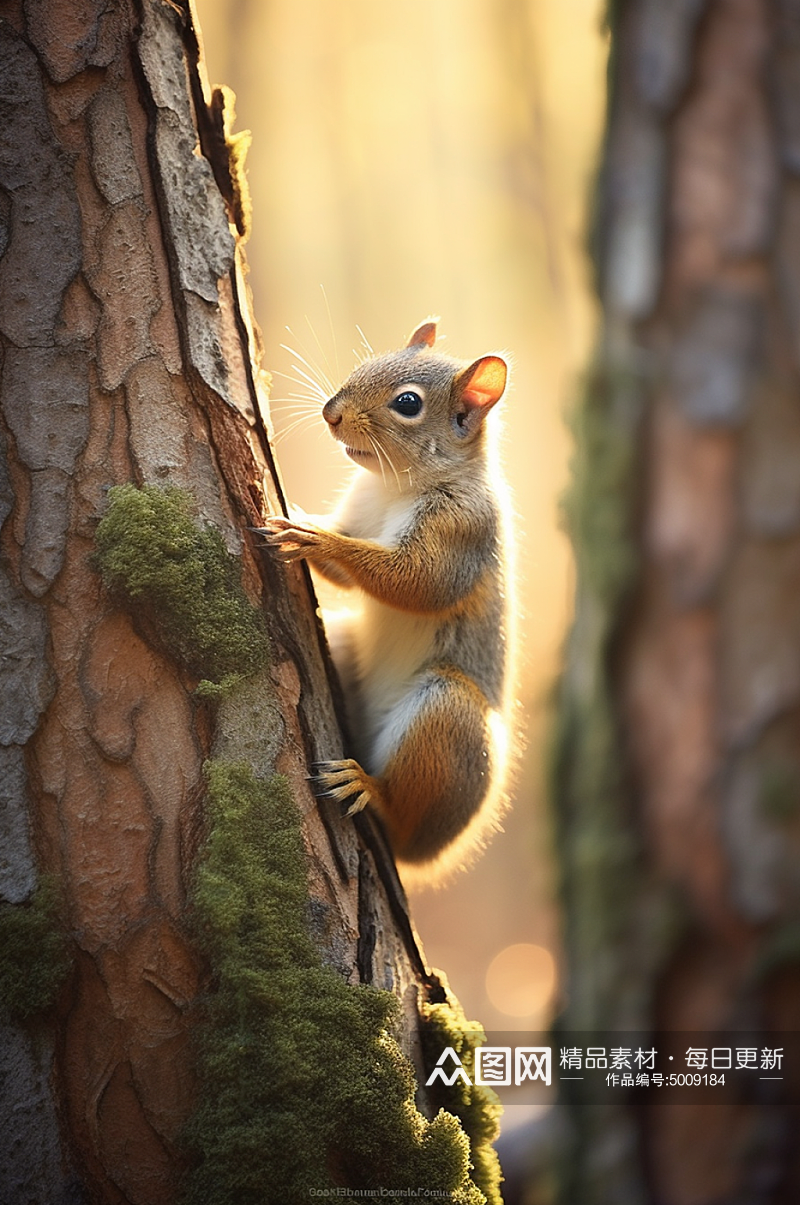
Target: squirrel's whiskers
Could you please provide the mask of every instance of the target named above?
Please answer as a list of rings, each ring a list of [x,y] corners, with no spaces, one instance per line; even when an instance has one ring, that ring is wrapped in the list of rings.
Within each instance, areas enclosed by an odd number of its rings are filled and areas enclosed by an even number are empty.
[[[291,329],[287,327],[288,332],[302,350],[284,344],[280,346],[290,354],[299,362],[293,366],[297,372],[303,371],[299,366],[303,366],[323,391],[329,393],[333,391],[334,385],[331,378],[317,361],[313,355]]]
[[[294,352],[300,387],[310,386],[332,434],[356,466],[350,488],[333,514],[322,518],[272,516],[261,531],[269,547],[282,560],[306,559],[318,573],[352,592],[357,604],[351,611],[324,616],[331,649],[342,683],[356,757],[325,763],[315,778],[321,791],[349,805],[348,816],[368,806],[383,820],[397,858],[409,867],[423,867],[427,883],[441,870],[462,864],[497,825],[503,799],[512,709],[510,681],[512,619],[506,555],[506,509],[486,433],[487,418],[505,391],[508,369],[503,357],[490,353],[470,363],[435,353],[436,322],[422,323],[399,351],[376,356],[359,328],[369,359],[357,365],[339,389],[333,389],[315,358]]]

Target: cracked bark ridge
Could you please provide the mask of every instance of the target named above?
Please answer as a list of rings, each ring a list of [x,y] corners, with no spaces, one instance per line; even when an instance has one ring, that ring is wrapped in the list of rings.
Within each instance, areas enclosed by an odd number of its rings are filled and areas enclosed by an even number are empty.
[[[205,979],[185,923],[187,883],[202,826],[203,760],[211,754],[246,759],[260,775],[286,774],[301,808],[309,861],[314,932],[324,958],[351,981],[363,979],[396,992],[404,1003],[409,1049],[416,1025],[418,988],[425,975],[396,882],[379,835],[363,817],[357,827],[315,804],[306,779],[308,761],[342,753],[318,622],[306,572],[269,564],[251,546],[246,528],[281,506],[249,352],[256,335],[241,290],[241,258],[211,167],[198,148],[196,107],[201,93],[188,7],[159,0],[73,5],[19,0],[6,6],[0,28],[0,641],[0,893],[13,905],[27,900],[44,870],[63,883],[76,959],[73,975],[52,1020],[0,1030],[0,1061],[6,1086],[0,1112],[0,1201],[79,1199],[139,1205],[173,1201],[182,1166],[175,1140],[195,1098],[189,1010]],[[222,705],[215,736],[189,682],[169,659],[151,647],[107,597],[91,564],[94,533],[110,485],[127,482],[181,486],[194,492],[201,520],[217,526],[231,551],[241,555],[245,588],[266,610],[273,652],[271,667]]]

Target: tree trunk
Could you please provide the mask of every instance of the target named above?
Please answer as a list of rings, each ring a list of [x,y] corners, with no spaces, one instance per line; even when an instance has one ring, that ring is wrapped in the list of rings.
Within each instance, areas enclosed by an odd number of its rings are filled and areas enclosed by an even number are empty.
[[[186,1167],[215,1171],[190,1126],[209,1083],[214,1053],[203,1034],[212,1026],[243,1025],[241,1011],[219,1021],[230,950],[253,929],[264,882],[283,891],[274,944],[282,921],[309,976],[338,1000],[330,979],[390,990],[401,1002],[400,1038],[421,1068],[419,1013],[447,992],[422,966],[390,855],[376,826],[364,816],[355,825],[313,798],[306,775],[314,759],[342,756],[325,649],[306,570],[274,566],[258,551],[247,529],[284,505],[266,435],[257,342],[248,308],[237,211],[219,94],[208,98],[188,3],[24,0],[6,5],[0,25],[0,290],[2,485],[0,757],[3,998],[0,1199],[8,1203],[88,1200],[152,1205],[177,1199]],[[204,811],[209,798],[221,808],[235,796],[263,803],[289,789],[307,859],[299,923],[279,864],[219,867],[223,836]],[[227,1188],[197,1188],[209,1200],[290,1200],[280,1183],[242,1183],[257,1172],[233,1158]],[[331,1185],[366,1183],[345,1134],[335,1150],[317,1135]],[[213,611],[214,599],[240,615],[257,644],[208,668],[232,633]],[[261,1148],[277,1143],[270,1114],[241,1085],[241,1126],[259,1123]],[[200,589],[149,584],[151,543],[168,570],[200,572]],[[209,934],[210,896],[232,902],[240,886],[247,904],[235,926]],[[277,1040],[269,1021],[293,1027],[278,998],[260,1005],[266,1039],[252,1038],[257,1058]],[[265,983],[279,997],[293,958],[275,951]],[[118,568],[138,539],[138,587]],[[241,999],[264,966],[236,966]],[[218,633],[200,648],[196,604]],[[458,1200],[479,1201],[463,1164]],[[320,1096],[342,1068],[316,1067]],[[152,507],[152,528],[138,527],[133,505]],[[201,847],[206,866],[203,896],[195,869]],[[419,1142],[429,1141],[428,1122],[415,1113]],[[389,1022],[374,1027],[374,1040],[385,1049]],[[310,911],[316,953],[307,950],[306,913]],[[97,526],[114,509],[122,528]],[[448,1150],[463,1149],[463,1136],[450,1134]],[[264,608],[265,638],[251,603]],[[108,493],[125,482],[144,489]]]
[[[797,925],[800,885],[796,870],[800,841],[800,628],[796,596],[800,570],[800,255],[800,6],[793,0],[680,0],[674,4],[630,0],[612,6],[611,98],[596,223],[596,260],[603,313],[600,345],[577,419],[576,477],[568,507],[579,572],[577,610],[562,688],[557,785],[571,986],[564,1029],[776,1030],[796,1028],[800,995]],[[734,1107],[683,1106],[634,1115],[619,1109],[575,1110],[577,1142],[563,1197],[579,1202],[788,1202],[798,1199],[797,1117],[756,1097]]]

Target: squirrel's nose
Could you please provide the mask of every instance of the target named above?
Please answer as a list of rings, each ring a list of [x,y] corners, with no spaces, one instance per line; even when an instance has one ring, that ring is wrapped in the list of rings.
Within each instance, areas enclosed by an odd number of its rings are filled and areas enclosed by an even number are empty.
[[[324,418],[330,426],[334,427],[340,424],[342,417],[336,406],[335,402],[332,398],[325,405],[322,412]]]

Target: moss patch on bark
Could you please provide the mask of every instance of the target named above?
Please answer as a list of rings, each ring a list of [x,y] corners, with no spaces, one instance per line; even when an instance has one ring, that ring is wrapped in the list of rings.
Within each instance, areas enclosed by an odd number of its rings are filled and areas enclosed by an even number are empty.
[[[108,507],[98,527],[96,538],[96,559],[105,584],[140,619],[147,621],[165,651],[194,676],[219,683],[233,675],[247,675],[263,667],[269,655],[264,615],[249,600],[242,586],[239,562],[227,550],[220,533],[214,528],[197,524],[191,494],[180,489],[126,484],[109,490]]]
[[[393,994],[346,982],[334,969],[323,964],[309,934],[307,877],[298,814],[284,778],[261,781],[246,764],[215,761],[208,765],[209,836],[197,870],[193,896],[197,936],[213,970],[213,988],[202,1003],[203,1017],[199,1026],[201,1103],[184,1134],[196,1162],[187,1179],[186,1202],[207,1205],[261,1205],[266,1200],[307,1201],[312,1191],[346,1186],[355,1189],[433,1189],[459,1205],[480,1205],[500,1198],[481,1189],[490,1182],[487,1159],[454,1114],[442,1108],[431,1121],[414,1105],[415,1076],[397,1041],[398,1003]],[[475,1135],[481,1128],[467,1107]]]
[[[52,879],[45,878],[29,900],[20,904],[0,903],[0,1021],[19,1023],[49,1008],[53,1003],[70,969],[71,961],[67,940],[60,917],[58,893]]]

